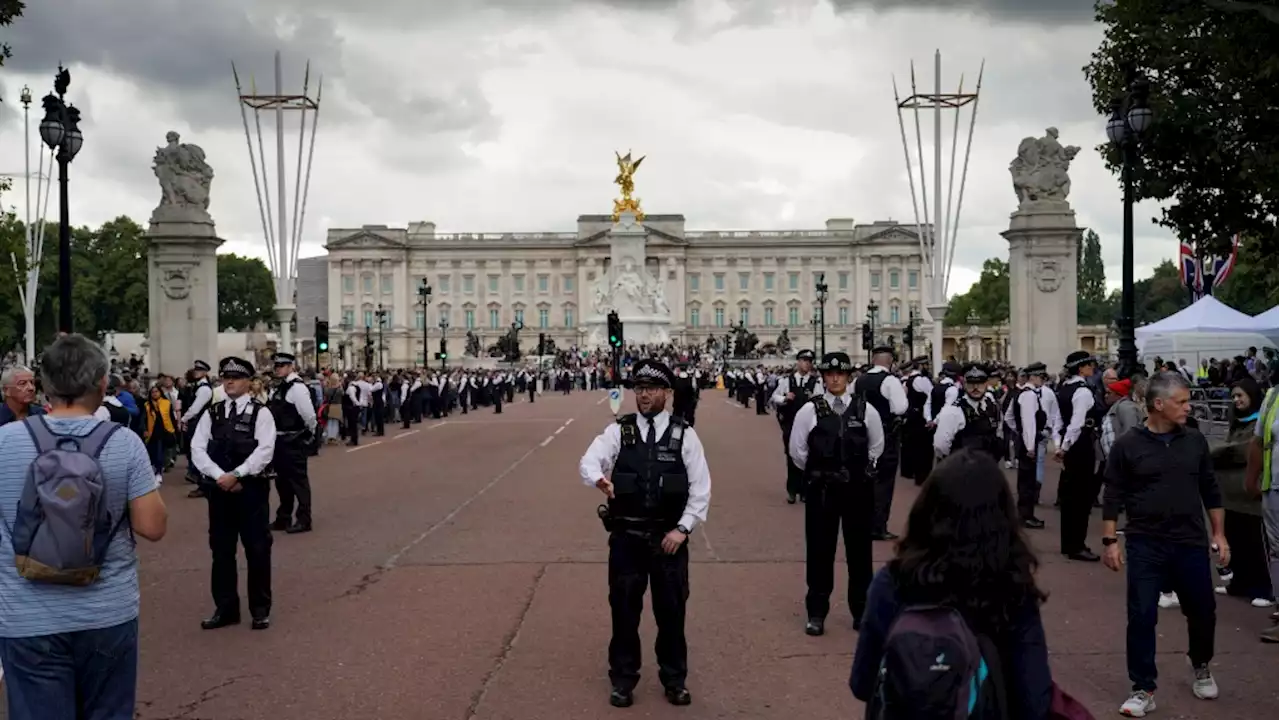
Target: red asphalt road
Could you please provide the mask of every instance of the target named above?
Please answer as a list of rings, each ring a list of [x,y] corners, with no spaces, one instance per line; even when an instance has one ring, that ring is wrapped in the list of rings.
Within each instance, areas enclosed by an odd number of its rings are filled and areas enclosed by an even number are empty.
[[[544,395],[533,405],[521,400],[496,415],[489,411],[424,422],[405,434],[394,425],[383,439],[365,438],[358,449],[327,448],[311,464],[316,531],[302,536],[275,535],[273,628],[262,633],[246,626],[202,632],[198,621],[209,613],[206,503],[184,497],[188,487],[174,476],[162,489],[170,510],[170,533],[160,544],[140,544],[143,604],[139,720],[438,720],[594,720],[600,718],[846,718],[862,716],[846,685],[854,643],[839,577],[826,637],[803,635],[803,509],[785,504],[780,433],[775,420],[727,403],[723,392],[704,392],[697,422],[714,478],[710,523],[693,536],[689,622],[692,707],[674,709],[663,700],[650,654],[633,709],[609,708],[605,651],[609,637],[604,532],[593,511],[602,496],[578,482],[577,461],[591,440],[612,419],[603,392]],[[1124,668],[1124,578],[1097,565],[1071,564],[1056,554],[1056,511],[1044,510],[1050,528],[1035,535],[1044,563],[1040,581],[1053,595],[1043,611],[1057,680],[1101,717],[1113,715],[1129,687]],[[1213,704],[1195,700],[1189,691],[1184,623],[1175,611],[1161,611],[1159,718],[1274,717],[1277,705],[1277,652],[1255,640],[1268,614],[1231,598],[1220,598],[1215,669],[1224,696]],[[902,480],[894,508],[894,526],[900,528],[915,490]],[[648,654],[655,634],[648,616],[641,631]],[[877,561],[888,558],[891,545],[878,543]]]

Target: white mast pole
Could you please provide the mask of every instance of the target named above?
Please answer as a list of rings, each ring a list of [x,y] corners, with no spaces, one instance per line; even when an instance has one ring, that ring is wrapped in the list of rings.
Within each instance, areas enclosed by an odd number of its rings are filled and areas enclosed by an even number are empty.
[[[279,326],[279,349],[283,352],[292,352],[292,340],[290,328],[293,312],[293,306],[290,288],[290,280],[291,268],[288,262],[289,242],[286,227],[286,195],[284,129],[284,108],[282,103],[276,103],[277,159],[277,181],[278,197],[276,207],[278,214],[277,249],[279,257],[277,268],[280,274],[277,284],[277,318]],[[275,55],[275,93],[278,98],[283,95],[283,85],[281,56],[278,50]]]
[[[946,254],[944,248],[939,246],[937,224],[942,221],[942,149],[941,140],[942,128],[941,105],[941,57],[940,50],[935,50],[935,95],[934,99],[935,113],[934,218],[934,223],[930,231],[933,248],[930,259],[932,264],[932,284],[933,296],[930,311],[932,318],[932,369],[936,374],[942,367],[943,321],[947,300],[945,296],[946,280],[944,276]],[[946,231],[941,234],[945,241]]]
[[[30,168],[29,91],[24,87],[23,91],[24,109],[24,158],[25,204],[24,232],[26,240],[26,291],[21,291],[24,315],[25,343],[25,362],[29,365],[34,362],[35,350],[35,289],[32,276],[38,279],[39,271],[39,259],[35,257],[36,237],[31,218],[31,177]]]

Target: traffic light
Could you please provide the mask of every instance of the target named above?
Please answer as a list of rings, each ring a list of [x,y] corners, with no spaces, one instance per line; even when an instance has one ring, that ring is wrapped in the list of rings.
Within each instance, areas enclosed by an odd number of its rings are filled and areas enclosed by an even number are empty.
[[[317,351],[323,353],[329,351],[329,325],[328,321],[322,321],[317,317],[315,321],[315,336]]]
[[[914,334],[914,328],[910,325],[909,325],[903,329],[903,344],[907,346],[909,350],[913,348]]]
[[[611,347],[617,348],[621,348],[623,344],[623,324],[616,312],[611,311],[608,316],[608,323],[609,343]]]
[[[862,324],[862,345],[865,350],[871,350],[873,343],[871,326],[867,323]]]

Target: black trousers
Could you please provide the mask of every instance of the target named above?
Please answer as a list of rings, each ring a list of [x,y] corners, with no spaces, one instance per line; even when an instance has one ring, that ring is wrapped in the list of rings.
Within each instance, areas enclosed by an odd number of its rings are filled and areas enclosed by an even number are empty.
[[[917,486],[922,485],[932,471],[934,452],[932,445],[932,432],[926,427],[922,415],[917,419],[910,419],[903,425],[902,450],[900,465],[902,476],[914,480]]]
[[[1036,469],[1037,463],[1036,454],[1039,449],[1032,449],[1030,457],[1021,435],[1017,434],[1014,439],[1017,464],[1017,505],[1020,518],[1024,520],[1035,518],[1035,510],[1040,498],[1041,486],[1036,477]]]
[[[689,595],[689,555],[687,542],[669,556],[660,547],[662,535],[638,535],[626,532],[615,532],[610,534],[608,569],[609,594],[612,622],[612,635],[608,649],[609,675],[614,688],[633,690],[640,679],[641,649],[639,626],[643,609],[646,586],[650,588],[652,606],[657,628],[655,651],[659,668],[659,678],[664,687],[684,687],[688,674],[685,630],[686,606]]]
[[[380,436],[385,435],[385,415],[386,407],[384,402],[376,393],[373,402],[369,412],[368,419],[375,435]]]
[[[757,416],[767,414],[767,402],[768,396],[767,389],[764,385],[760,385],[755,388],[756,411]]]
[[[295,500],[297,505],[297,523],[304,526],[310,526],[312,521],[311,506],[311,489],[308,473],[308,455],[302,440],[286,441],[278,438],[272,463],[276,473],[276,487],[279,498],[279,503],[276,514],[277,521],[287,524],[293,519]]]
[[[360,408],[353,406],[348,406],[344,405],[343,410],[344,418],[345,434],[352,445],[358,445],[360,430]]]
[[[897,433],[886,432],[884,436],[884,449],[877,463],[877,474],[873,491],[874,507],[872,519],[872,530],[877,533],[886,533],[890,516],[898,471],[899,459],[899,437]]]
[[[209,543],[212,554],[211,581],[213,600],[218,611],[225,616],[240,617],[237,563],[237,539],[245,547],[248,603],[252,617],[268,616],[271,609],[271,550],[273,539],[270,531],[269,484],[265,479],[247,478],[242,480],[242,491],[229,493],[214,486],[206,489],[209,524]]]
[[[1085,430],[1065,454],[1059,484],[1060,516],[1060,550],[1064,555],[1086,550],[1089,519],[1100,488],[1100,483],[1095,467],[1093,435],[1091,431]]]
[[[782,437],[786,467],[786,491],[788,495],[801,496],[804,492],[805,479],[804,472],[792,462],[789,447],[789,441],[792,425],[790,423],[782,426]]]
[[[860,619],[865,608],[867,591],[872,578],[871,504],[873,492],[868,481],[826,485],[810,485],[806,490],[805,523],[807,595],[805,601],[807,617],[824,618],[829,614],[830,596],[834,587],[834,566],[837,542],[842,526],[848,575],[848,603],[852,617]]]

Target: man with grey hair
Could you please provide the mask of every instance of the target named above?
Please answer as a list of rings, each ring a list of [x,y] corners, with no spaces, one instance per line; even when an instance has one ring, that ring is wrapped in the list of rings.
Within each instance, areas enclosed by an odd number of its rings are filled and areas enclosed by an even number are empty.
[[[30,368],[23,366],[10,366],[0,376],[0,390],[3,394],[3,403],[0,407],[0,426],[17,421],[25,420],[28,416],[44,414],[44,408],[35,402],[36,392],[35,376]]]
[[[1127,623],[1126,656],[1132,692],[1120,708],[1121,714],[1140,718],[1155,709],[1156,669],[1156,628],[1159,596],[1166,584],[1178,594],[1187,623],[1188,655],[1193,671],[1192,692],[1203,700],[1218,698],[1219,689],[1208,666],[1214,655],[1216,608],[1209,535],[1221,565],[1229,565],[1230,551],[1224,532],[1224,511],[1207,440],[1197,431],[1185,427],[1190,405],[1189,384],[1179,372],[1163,371],[1150,378],[1145,399],[1148,413],[1145,423],[1116,438],[1107,459],[1102,543],[1104,565],[1117,572],[1127,564]],[[1122,556],[1117,535],[1117,517],[1122,510],[1126,514],[1125,550]],[[1206,531],[1204,518],[1207,511],[1212,529]]]
[[[103,423],[92,416],[101,403],[107,384],[108,359],[99,345],[79,334],[64,335],[44,351],[41,367],[42,383],[52,409],[48,414],[0,427],[0,521],[5,537],[0,543],[0,596],[5,597],[5,612],[0,614],[0,659],[3,663],[10,720],[88,717],[133,718],[137,680],[139,592],[136,554],[128,532],[155,542],[163,538],[167,525],[167,510],[157,490],[147,450],[135,432],[110,432],[96,457],[109,515],[128,523],[111,536],[96,579],[87,585],[55,585],[20,576],[12,542],[20,500],[28,488],[27,478],[40,450],[33,437],[46,431],[33,426],[40,422],[54,437],[86,439]],[[100,648],[113,648],[109,655]]]

